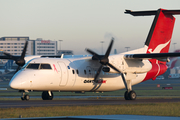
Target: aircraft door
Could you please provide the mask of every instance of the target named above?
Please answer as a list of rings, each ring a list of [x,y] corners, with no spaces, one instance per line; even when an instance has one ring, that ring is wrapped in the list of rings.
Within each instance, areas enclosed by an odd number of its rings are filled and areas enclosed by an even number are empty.
[[[58,85],[62,86],[65,86],[67,84],[68,80],[68,75],[67,66],[62,62],[58,62],[58,64],[60,68],[61,75],[60,80],[60,84]]]

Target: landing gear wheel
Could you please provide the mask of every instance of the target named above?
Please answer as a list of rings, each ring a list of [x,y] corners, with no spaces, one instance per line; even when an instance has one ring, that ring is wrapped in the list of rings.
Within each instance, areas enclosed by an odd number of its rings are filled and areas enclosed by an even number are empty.
[[[23,96],[22,95],[21,99],[23,102],[25,100]]]
[[[128,95],[130,99],[131,100],[135,100],[136,99],[136,95],[135,91],[130,91],[128,94]]]
[[[131,90],[133,91],[128,92],[127,90],[124,94],[124,96],[125,100],[135,100],[136,99],[136,95],[135,91]]]
[[[29,95],[25,95],[24,98],[24,99],[28,101],[30,98],[30,96]]]
[[[21,97],[21,100],[24,100],[22,101],[27,100],[27,102],[30,98],[30,96],[29,95],[25,95]]]
[[[127,90],[124,94],[125,101],[126,100],[130,100],[128,95],[128,91]]]
[[[48,92],[49,91],[43,91],[42,94],[42,99],[45,100],[52,100],[53,98],[53,93],[51,91],[51,97]]]

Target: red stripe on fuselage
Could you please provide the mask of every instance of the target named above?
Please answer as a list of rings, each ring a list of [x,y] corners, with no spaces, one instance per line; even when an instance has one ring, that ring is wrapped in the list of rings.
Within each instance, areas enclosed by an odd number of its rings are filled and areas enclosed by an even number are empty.
[[[145,81],[151,79],[155,80],[157,76],[161,75],[166,72],[167,68],[168,68],[166,64],[158,63],[152,63],[152,69],[148,72],[147,73],[147,74],[143,81]]]

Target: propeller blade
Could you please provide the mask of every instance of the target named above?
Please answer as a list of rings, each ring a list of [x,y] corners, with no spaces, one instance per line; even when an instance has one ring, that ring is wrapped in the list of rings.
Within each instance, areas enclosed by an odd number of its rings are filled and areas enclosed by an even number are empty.
[[[99,55],[93,51],[89,49],[86,49],[86,51],[93,55]]]
[[[20,67],[19,65],[14,74],[19,71]]]
[[[108,48],[104,57],[107,58],[108,58],[109,55],[111,51],[114,40],[113,36],[110,43],[110,44]]]
[[[121,73],[121,76],[123,80],[126,90],[128,91],[128,89],[126,81],[123,73]]]
[[[24,59],[27,49],[28,42],[27,40],[24,46],[23,51],[21,55],[21,59]]]
[[[24,59],[27,49],[28,41],[26,41],[26,42],[23,49],[21,56],[14,56],[8,53],[4,52],[4,54],[8,57],[10,57],[7,59],[11,59],[14,60],[17,65],[19,66],[23,66],[25,64],[25,60]]]
[[[103,66],[104,65],[101,65],[98,70],[94,78],[95,83],[100,73]]]
[[[116,71],[122,74],[121,75],[121,76],[125,86],[126,90],[128,90],[127,83],[125,79],[124,74],[121,72],[115,67],[109,63],[108,62],[108,66],[109,66]]]
[[[15,60],[18,59],[14,56],[8,53],[4,52],[2,53],[9,57],[9,59]]]
[[[93,51],[89,49],[87,49],[85,50],[94,56],[92,57],[94,57],[98,60],[102,59],[101,58],[101,56],[100,56],[96,53]]]
[[[111,64],[109,63],[106,64],[116,71],[120,73],[121,73],[118,69]]]
[[[24,59],[27,49],[28,42],[27,40],[24,46],[23,51],[21,55],[20,59],[18,59],[16,60],[16,64],[19,66],[23,66],[25,64],[25,60]]]

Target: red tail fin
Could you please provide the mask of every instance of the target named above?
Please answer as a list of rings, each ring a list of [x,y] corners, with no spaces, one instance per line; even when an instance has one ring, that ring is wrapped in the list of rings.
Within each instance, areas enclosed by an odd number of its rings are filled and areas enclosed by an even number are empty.
[[[134,11],[126,10],[125,14],[126,13],[128,13],[134,16],[142,16],[155,15],[155,17],[152,25],[145,43],[145,46],[147,46],[147,50],[146,53],[167,53],[169,50],[172,34],[175,21],[175,18],[172,16],[175,14],[180,14],[180,10],[173,10],[157,9],[159,10],[151,11]],[[158,61],[154,59],[155,60],[151,59],[153,60],[149,60],[153,63],[155,63]]]
[[[140,16],[155,15],[155,17],[152,25],[145,43],[145,47],[147,47],[147,49],[146,53],[167,53],[169,50],[172,34],[175,21],[175,19],[173,16],[173,15],[178,14],[180,14],[180,10],[169,10],[159,9],[156,11],[141,11],[133,12],[135,11],[125,10],[127,11],[124,13],[128,13],[135,16]],[[147,80],[151,78],[154,80],[157,76],[163,74],[166,70],[167,69],[166,62],[159,61],[156,59],[152,59],[148,60],[152,63],[152,69],[149,71],[144,79],[145,80]]]
[[[162,11],[164,10],[160,9],[157,12],[154,20],[149,33],[146,41],[145,45],[148,46],[147,53],[167,53],[169,50],[172,34],[175,20],[175,18],[171,15],[173,14],[170,14]]]

